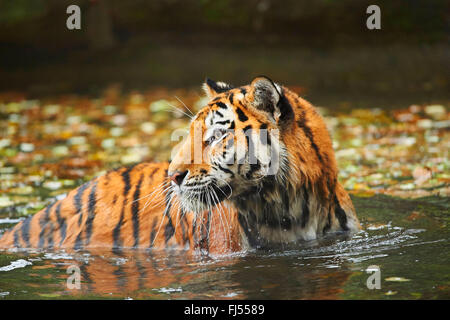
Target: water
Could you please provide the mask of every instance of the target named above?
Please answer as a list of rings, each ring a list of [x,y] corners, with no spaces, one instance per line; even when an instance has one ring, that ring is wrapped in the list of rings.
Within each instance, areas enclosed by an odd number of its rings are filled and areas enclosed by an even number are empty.
[[[369,198],[353,197],[364,230],[350,238],[343,235],[330,237],[275,251],[255,251],[223,257],[194,256],[185,252],[175,251],[163,252],[132,250],[115,254],[108,251],[77,252],[69,254],[64,252],[0,252],[0,299],[224,299],[450,299],[449,231],[448,224],[449,199],[432,197],[415,200],[406,200],[382,196],[375,196]],[[379,266],[381,273],[381,289],[368,290],[366,283],[369,274],[365,270],[372,265]],[[73,265],[79,266],[81,274],[80,289],[67,289],[68,268]],[[2,230],[14,223],[2,223]]]

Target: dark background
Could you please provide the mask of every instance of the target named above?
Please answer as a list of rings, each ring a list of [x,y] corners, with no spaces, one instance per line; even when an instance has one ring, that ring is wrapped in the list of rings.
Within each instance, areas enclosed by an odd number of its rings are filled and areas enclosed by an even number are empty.
[[[348,0],[287,0],[283,1],[267,0],[150,0],[109,0],[85,1],[67,0],[0,0],[0,92],[19,91],[30,97],[36,97],[70,93],[96,95],[112,84],[118,84],[125,90],[143,90],[156,86],[183,88],[199,87],[206,76],[238,85],[246,84],[256,75],[265,74],[280,83],[298,87],[308,99],[320,104],[351,104],[359,107],[404,105],[412,103],[449,102],[449,2],[442,0],[423,1],[411,0],[368,1]],[[81,30],[67,30],[66,25],[66,7],[74,3],[81,7]],[[381,7],[381,30],[367,30],[366,25],[366,9],[372,3]]]

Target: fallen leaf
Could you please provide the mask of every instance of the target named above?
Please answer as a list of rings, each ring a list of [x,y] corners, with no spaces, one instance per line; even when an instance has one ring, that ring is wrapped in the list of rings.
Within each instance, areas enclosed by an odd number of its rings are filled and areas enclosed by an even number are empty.
[[[397,282],[405,282],[410,281],[412,280],[401,277],[389,277],[384,279],[386,280],[384,281]]]

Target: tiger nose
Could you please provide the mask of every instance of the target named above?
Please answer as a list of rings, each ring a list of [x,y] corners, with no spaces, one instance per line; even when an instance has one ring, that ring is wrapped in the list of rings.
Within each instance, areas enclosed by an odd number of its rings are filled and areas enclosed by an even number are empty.
[[[182,172],[178,171],[177,171],[170,175],[170,179],[178,185],[181,185],[185,177],[187,176],[188,172],[187,170]]]

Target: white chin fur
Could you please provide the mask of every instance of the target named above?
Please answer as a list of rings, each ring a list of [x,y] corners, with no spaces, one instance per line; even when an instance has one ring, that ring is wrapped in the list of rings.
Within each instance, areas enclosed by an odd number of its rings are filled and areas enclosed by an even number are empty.
[[[182,208],[185,212],[192,212],[196,213],[201,212],[210,208],[211,207],[204,203],[199,200],[193,199],[187,199],[186,196],[180,195],[179,196],[180,204]]]

